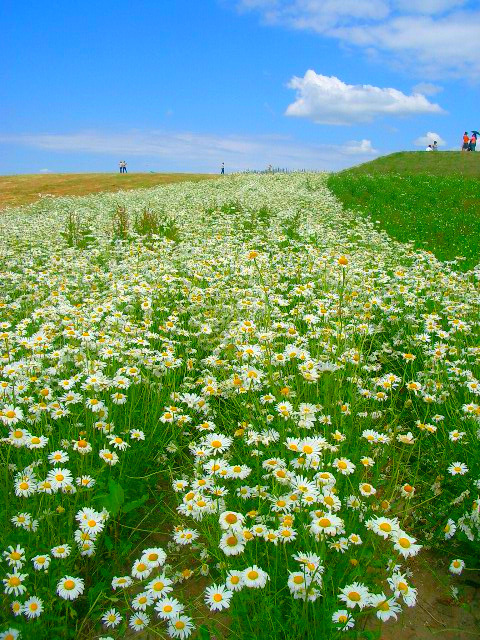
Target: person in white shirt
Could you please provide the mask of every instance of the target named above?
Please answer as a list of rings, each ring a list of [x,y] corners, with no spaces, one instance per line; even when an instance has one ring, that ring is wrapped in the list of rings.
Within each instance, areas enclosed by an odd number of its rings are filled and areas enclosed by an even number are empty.
[[[428,145],[426,149],[424,150],[427,151],[433,151],[432,145]]]

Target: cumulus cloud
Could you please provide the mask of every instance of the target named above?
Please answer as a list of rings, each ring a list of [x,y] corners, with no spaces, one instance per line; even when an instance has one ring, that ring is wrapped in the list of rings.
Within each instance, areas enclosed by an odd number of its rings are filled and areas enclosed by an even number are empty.
[[[367,139],[363,139],[360,141],[351,141],[344,145],[344,153],[351,155],[365,154],[368,155],[378,155],[378,151],[372,147],[371,141]]]
[[[326,76],[319,74],[312,70],[308,70],[303,78],[293,77],[287,86],[297,91],[296,100],[289,105],[285,115],[308,118],[319,124],[340,125],[369,122],[382,115],[397,116],[403,116],[428,113],[432,114],[444,112],[439,105],[429,102],[425,96],[418,93],[409,96],[394,88],[381,88],[370,85],[350,85],[333,76]]]
[[[262,169],[269,165],[294,169],[336,170],[354,164],[379,153],[373,148],[370,140],[350,141],[339,145],[303,143],[287,136],[271,135],[247,136],[231,135],[223,136],[186,132],[134,131],[118,133],[102,133],[95,130],[61,134],[26,134],[18,135],[0,134],[0,143],[22,145],[50,152],[101,154],[116,157],[137,157],[139,165],[144,158],[151,159],[158,170],[170,170],[174,168],[189,171],[217,171],[221,162],[225,162],[228,170]]]
[[[42,168],[44,169],[40,169],[39,172],[41,174],[47,174],[51,172],[50,169],[46,168]]]
[[[444,146],[447,144],[438,133],[432,132],[428,132],[424,135],[419,137],[414,141],[414,146],[425,147],[429,145],[433,145],[434,142],[437,141],[438,146]]]
[[[308,30],[336,39],[346,46],[361,48],[369,57],[383,55],[396,64],[408,65],[409,72],[434,79],[452,76],[480,80],[480,8],[477,0],[341,0],[250,0],[230,0],[240,11],[253,11],[259,14],[264,23]]]

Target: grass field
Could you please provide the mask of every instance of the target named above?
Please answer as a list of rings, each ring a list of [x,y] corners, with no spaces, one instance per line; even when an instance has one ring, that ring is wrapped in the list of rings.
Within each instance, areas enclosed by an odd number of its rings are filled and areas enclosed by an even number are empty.
[[[207,174],[169,173],[132,173],[128,174],[90,173],[83,174],[32,174],[5,176],[0,176],[0,209],[10,206],[17,206],[33,202],[46,195],[61,196],[74,195],[78,196],[101,192],[112,192],[151,187],[166,184],[187,181],[195,181],[217,177],[215,175]]]
[[[413,241],[415,247],[432,251],[438,259],[450,261],[458,259],[457,268],[464,270],[473,269],[480,261],[480,154],[447,152],[423,153],[393,154],[330,176],[327,185],[341,201],[345,207],[369,216],[380,228],[385,230],[393,237],[403,242]]]
[[[455,175],[480,178],[480,153],[454,151],[442,152],[428,152],[420,151],[418,152],[400,152],[387,155],[349,169],[348,172],[357,175],[364,174],[371,175],[391,173],[399,175],[424,174],[443,176],[451,176]]]
[[[419,563],[436,549],[445,581],[434,581],[435,592],[468,613],[468,621],[439,628],[441,640],[463,640],[474,636],[480,610],[468,591],[478,578],[480,531],[480,358],[478,312],[480,297],[473,275],[461,273],[377,230],[368,218],[343,208],[327,188],[325,174],[232,175],[224,179],[184,182],[146,190],[41,199],[32,205],[6,210],[0,217],[0,532],[0,639],[91,640],[134,637],[209,640],[368,640],[410,637],[399,626],[397,635],[382,634],[398,616],[408,620],[415,603],[425,612]]]

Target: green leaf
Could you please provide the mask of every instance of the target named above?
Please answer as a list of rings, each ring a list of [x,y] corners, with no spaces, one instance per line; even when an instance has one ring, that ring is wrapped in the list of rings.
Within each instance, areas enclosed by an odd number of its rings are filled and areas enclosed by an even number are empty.
[[[199,627],[199,640],[211,640],[211,636],[209,631],[208,628],[203,625]]]
[[[107,535],[104,536],[105,545],[108,551],[110,551],[112,550],[114,545],[113,544],[112,539]]]
[[[131,501],[123,505],[122,509],[123,513],[128,513],[131,511],[136,509],[146,502],[148,499],[148,494],[146,494],[137,500]]]
[[[112,516],[116,516],[119,512],[123,504],[125,498],[123,489],[120,484],[109,478],[108,485],[109,493],[99,495],[93,501],[98,504],[100,508],[106,508]]]
[[[119,508],[123,504],[125,496],[124,495],[124,491],[120,484],[116,482],[110,478],[108,482],[108,486],[112,500],[115,503],[119,505]]]

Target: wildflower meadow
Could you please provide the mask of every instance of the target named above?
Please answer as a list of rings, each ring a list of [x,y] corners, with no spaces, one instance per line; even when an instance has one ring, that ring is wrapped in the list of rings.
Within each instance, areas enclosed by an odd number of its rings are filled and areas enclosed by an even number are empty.
[[[247,640],[320,640],[362,638],[366,620],[406,617],[418,598],[413,560],[430,549],[441,554],[454,585],[461,573],[477,568],[480,533],[480,364],[478,270],[460,271],[429,253],[392,239],[367,218],[345,210],[328,189],[325,174],[295,173],[235,176],[120,193],[41,200],[0,214],[0,491],[1,639],[229,638]]]

